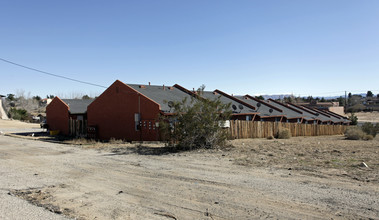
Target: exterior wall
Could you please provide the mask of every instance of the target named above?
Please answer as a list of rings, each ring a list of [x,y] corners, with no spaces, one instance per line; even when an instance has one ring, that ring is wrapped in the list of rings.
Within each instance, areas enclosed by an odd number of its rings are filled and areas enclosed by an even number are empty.
[[[96,127],[98,139],[107,140],[111,138],[120,139],[128,141],[152,141],[159,140],[159,135],[158,128],[155,127],[155,122],[159,115],[161,106],[150,99],[139,93],[127,85],[118,80],[117,80],[94,101],[87,107],[88,127]],[[135,119],[136,112],[140,114],[141,126],[139,130],[136,130]]]
[[[328,110],[332,112],[336,113],[343,116],[345,115],[344,111],[344,107],[342,106],[340,107],[329,107],[329,108]]]
[[[69,109],[68,105],[63,102],[62,100],[57,97],[55,97],[52,101],[46,108],[46,120],[50,130],[59,130],[61,135],[62,134],[67,135],[69,134]]]

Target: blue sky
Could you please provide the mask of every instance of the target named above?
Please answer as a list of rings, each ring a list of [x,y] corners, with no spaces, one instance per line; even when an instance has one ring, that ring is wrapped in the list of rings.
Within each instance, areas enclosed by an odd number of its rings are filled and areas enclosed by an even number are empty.
[[[97,84],[108,86],[117,79],[127,83],[139,84],[172,85],[176,83],[190,89],[205,85],[207,90],[219,89],[231,94],[285,94],[322,96],[341,95],[345,90],[355,93],[370,90],[379,94],[379,1],[375,0],[334,0],[238,1],[225,1],[197,0],[186,1],[170,0],[106,1],[86,0],[74,1],[9,0],[0,2],[0,18],[1,22],[0,37],[0,58],[48,72]],[[21,90],[34,95],[46,96],[47,94],[64,95],[75,93],[95,95],[101,93],[104,89],[56,78],[11,65],[0,60],[0,94],[14,93]]]

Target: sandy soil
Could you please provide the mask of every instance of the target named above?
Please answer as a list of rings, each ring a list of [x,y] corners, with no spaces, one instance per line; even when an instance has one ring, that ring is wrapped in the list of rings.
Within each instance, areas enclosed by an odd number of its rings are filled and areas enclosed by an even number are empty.
[[[379,112],[360,112],[356,113],[353,113],[358,117],[358,121],[360,122],[364,122],[379,123]]]
[[[4,120],[0,119],[0,131],[3,132],[7,132],[18,131],[39,129],[40,127],[40,125],[35,123],[27,123],[16,120]]]
[[[77,219],[248,219],[265,218],[288,219],[379,219],[379,187],[378,174],[379,162],[377,158],[379,150],[379,138],[372,141],[346,141],[342,136],[322,137],[303,137],[284,140],[251,139],[231,141],[234,147],[207,151],[175,152],[158,144],[142,145],[113,143],[108,145],[101,144],[69,145],[56,144],[43,141],[0,136],[0,189],[10,191],[9,196],[24,199],[35,205],[44,207],[54,213]],[[363,160],[370,167],[366,168],[358,166]]]

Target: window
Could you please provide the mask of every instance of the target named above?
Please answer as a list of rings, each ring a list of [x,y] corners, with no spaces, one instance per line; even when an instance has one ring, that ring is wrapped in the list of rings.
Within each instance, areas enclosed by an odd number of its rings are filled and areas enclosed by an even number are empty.
[[[140,123],[140,114],[139,113],[135,113],[135,118],[134,116],[135,120],[135,130],[138,131],[139,131],[141,126]]]

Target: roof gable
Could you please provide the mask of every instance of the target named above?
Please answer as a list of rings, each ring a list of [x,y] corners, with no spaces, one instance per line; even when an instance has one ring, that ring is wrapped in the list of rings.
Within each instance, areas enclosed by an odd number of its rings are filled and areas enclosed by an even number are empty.
[[[95,100],[93,99],[62,99],[63,102],[67,104],[69,108],[69,112],[72,114],[83,114],[87,112],[87,108],[89,104],[90,104]]]

